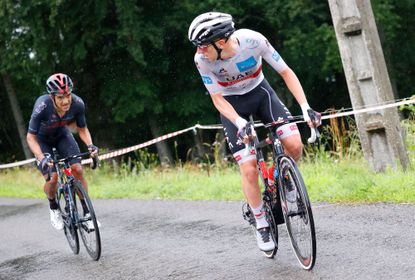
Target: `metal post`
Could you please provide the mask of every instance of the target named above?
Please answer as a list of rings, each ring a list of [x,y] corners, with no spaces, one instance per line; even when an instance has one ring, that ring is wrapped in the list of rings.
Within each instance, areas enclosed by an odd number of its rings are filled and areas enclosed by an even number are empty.
[[[348,87],[353,108],[360,108],[394,100],[393,92],[389,78],[371,5],[370,0],[328,0],[329,4]],[[373,170],[377,172],[383,171],[388,167],[396,168],[398,160],[404,169],[408,168],[409,160],[402,137],[399,116],[396,108],[391,108],[371,112],[355,116],[364,155]]]

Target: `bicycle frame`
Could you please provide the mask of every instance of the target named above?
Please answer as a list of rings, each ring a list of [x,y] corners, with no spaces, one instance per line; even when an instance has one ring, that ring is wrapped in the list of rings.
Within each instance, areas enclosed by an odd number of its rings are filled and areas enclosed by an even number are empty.
[[[64,224],[64,232],[70,247],[74,254],[78,254],[80,249],[79,242],[79,233],[87,251],[93,260],[97,261],[101,255],[101,241],[99,229],[99,224],[96,218],[92,203],[88,195],[81,182],[73,176],[70,162],[74,159],[82,158],[91,156],[89,152],[78,154],[64,158],[58,159],[57,151],[53,147],[53,164],[57,173],[58,189],[56,193],[56,197]],[[98,158],[92,157],[92,169],[96,169],[98,162]],[[48,179],[50,179],[51,172],[49,170]]]
[[[247,151],[254,146],[255,148],[258,168],[260,172],[260,176],[266,189],[263,194],[265,201],[271,201],[272,197],[269,197],[269,193],[275,193],[275,189],[269,189],[274,187],[270,186],[267,181],[268,177],[269,177],[265,160],[262,149],[266,146],[272,145],[273,153],[273,165],[278,166],[278,159],[284,155],[284,149],[279,136],[277,132],[276,125],[284,123],[285,122],[276,122],[266,126],[269,132],[268,136],[265,140],[259,141],[255,130],[252,116],[250,116],[250,132],[253,138],[248,145],[247,143],[246,146]],[[274,170],[273,178],[277,179],[278,175],[278,167]]]
[[[277,225],[285,222],[291,244],[298,260],[303,268],[309,270],[313,268],[316,257],[316,243],[314,221],[310,203],[305,185],[301,175],[293,159],[285,153],[280,137],[277,131],[278,127],[289,122],[283,121],[279,121],[265,125],[269,132],[268,137],[260,142],[255,130],[252,115],[245,130],[249,140],[245,149],[245,155],[252,154],[252,148],[255,148],[258,169],[265,188],[262,194],[264,203],[265,209],[271,209],[270,220],[270,226],[275,237],[278,238],[278,232]],[[273,153],[273,160],[274,174],[268,174],[268,172],[262,149],[268,145],[272,145]],[[310,143],[313,137],[315,141],[319,135],[318,130],[314,127],[311,138],[307,141]],[[263,253],[269,258],[273,258],[276,253],[277,247],[272,251]],[[293,189],[296,197],[288,199],[286,193],[292,193]],[[270,178],[276,183],[269,183]],[[289,179],[291,183],[284,181]],[[284,220],[278,220],[281,216]],[[287,186],[292,186],[290,190]]]

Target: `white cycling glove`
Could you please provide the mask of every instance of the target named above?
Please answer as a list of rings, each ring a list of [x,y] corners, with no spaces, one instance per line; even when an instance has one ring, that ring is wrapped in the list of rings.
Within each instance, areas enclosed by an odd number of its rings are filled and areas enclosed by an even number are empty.
[[[307,123],[311,121],[310,117],[307,110],[310,109],[311,109],[308,103],[306,102],[300,105],[301,107],[302,112],[303,116],[304,119]]]

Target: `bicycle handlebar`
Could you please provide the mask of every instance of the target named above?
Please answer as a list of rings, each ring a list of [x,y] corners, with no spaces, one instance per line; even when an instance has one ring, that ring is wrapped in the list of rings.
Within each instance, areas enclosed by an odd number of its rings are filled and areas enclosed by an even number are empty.
[[[56,160],[53,157],[53,164],[64,164],[69,161],[76,158],[81,158],[90,157],[90,152],[86,152],[82,153],[70,156]],[[96,169],[98,165],[99,160],[97,156],[95,157],[91,157],[92,161],[91,169]],[[52,168],[49,168],[48,175],[46,181],[50,181],[51,178]],[[54,152],[54,156],[55,158],[55,154]]]
[[[308,138],[307,142],[310,144],[315,143],[316,141],[320,136],[319,130],[316,128],[310,128],[311,134],[312,135]]]
[[[308,143],[315,143],[315,142],[320,136],[320,134],[317,128],[318,124],[319,126],[321,123],[321,114],[319,113],[314,112],[312,109],[308,109],[307,111],[310,117],[311,122],[315,125],[316,125],[316,127],[311,127],[311,136],[312,137],[308,138]],[[318,117],[317,115],[318,113]]]
[[[251,115],[250,120],[246,125],[246,129],[248,138],[252,138],[256,138],[257,135],[254,127],[254,123]],[[311,134],[307,141],[310,144],[315,143],[320,137],[320,133],[317,127],[310,127],[310,132]],[[285,120],[277,121],[263,125],[267,128],[284,124],[300,120],[304,120],[304,118],[299,116],[300,117],[295,117],[292,119],[288,121]],[[248,143],[245,144],[244,156],[248,156],[253,145],[253,143],[252,139],[250,139]],[[268,138],[258,143],[257,146],[263,147],[271,143]]]

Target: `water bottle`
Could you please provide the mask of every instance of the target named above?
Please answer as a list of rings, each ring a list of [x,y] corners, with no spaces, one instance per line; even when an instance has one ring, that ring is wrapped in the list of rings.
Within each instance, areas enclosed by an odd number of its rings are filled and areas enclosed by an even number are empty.
[[[274,178],[277,178],[278,176],[278,170],[275,170],[273,165],[268,170],[268,183],[270,192],[274,192],[276,186]],[[277,177],[275,177],[275,172],[277,175]]]
[[[273,175],[275,180],[278,180],[279,175],[278,168],[276,170],[274,167],[274,170]]]

